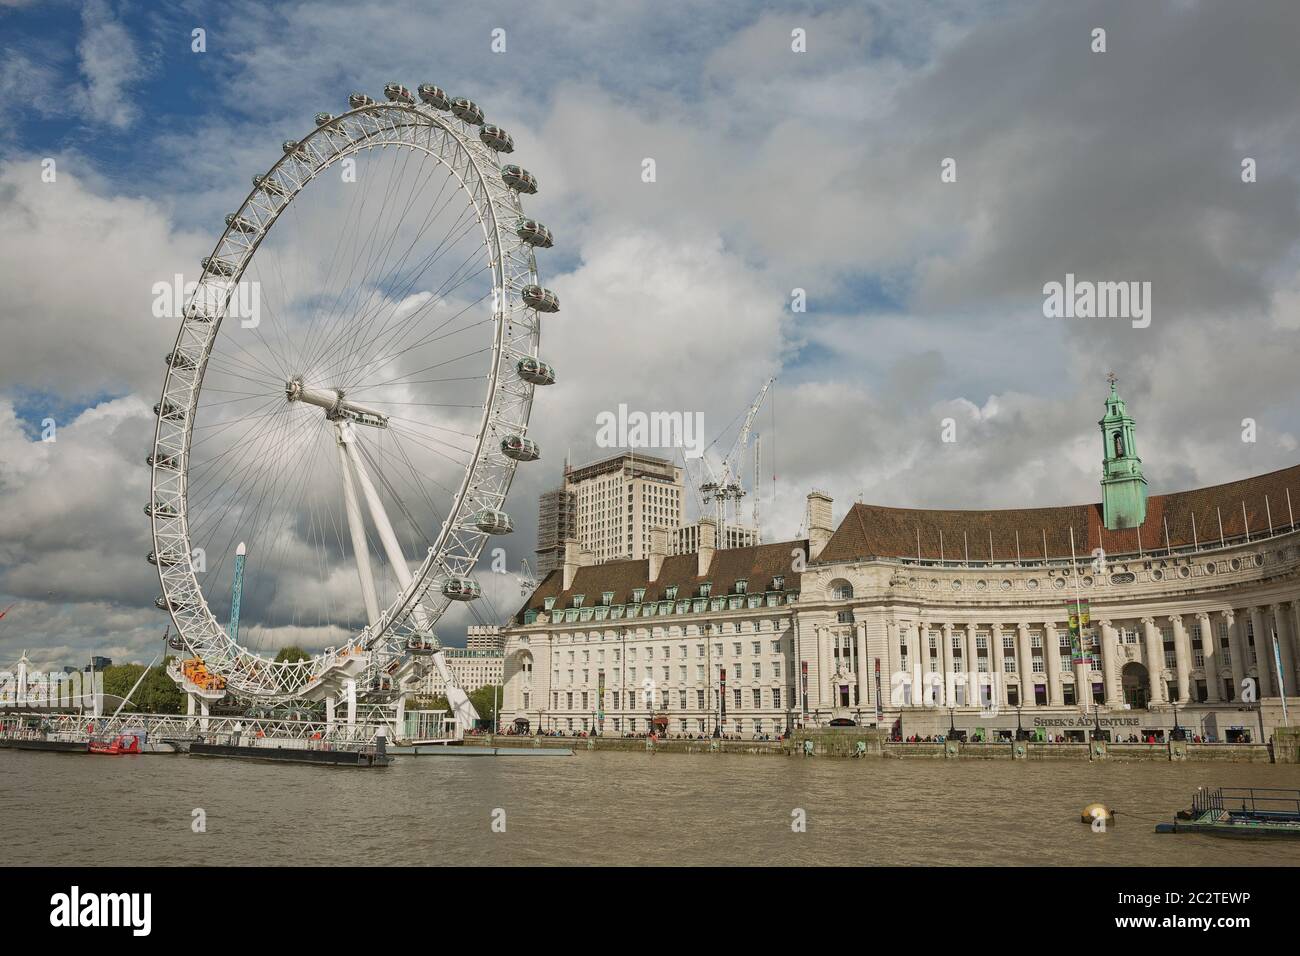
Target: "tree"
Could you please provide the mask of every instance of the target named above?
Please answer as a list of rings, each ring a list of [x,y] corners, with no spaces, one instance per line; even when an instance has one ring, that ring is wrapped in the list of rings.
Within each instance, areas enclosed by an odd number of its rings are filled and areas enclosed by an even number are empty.
[[[163,664],[150,668],[129,702],[122,707],[123,712],[137,712],[170,714],[183,712],[184,697],[181,691],[166,673],[166,659]],[[103,671],[103,685],[106,713],[111,714],[117,710],[145,671],[144,666],[137,664],[113,665]]]
[[[308,659],[309,655],[302,649],[296,646],[288,646],[281,649],[275,658],[275,662],[280,663],[296,663]]]

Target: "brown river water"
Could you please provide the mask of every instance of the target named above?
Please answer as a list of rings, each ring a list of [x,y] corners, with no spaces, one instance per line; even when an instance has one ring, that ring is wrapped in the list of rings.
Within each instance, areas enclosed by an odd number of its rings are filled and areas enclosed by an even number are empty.
[[[1153,833],[1154,825],[1188,804],[1197,785],[1300,788],[1300,766],[1289,765],[812,759],[731,755],[682,755],[581,751],[573,757],[402,757],[386,770],[358,770],[167,756],[104,757],[0,751],[0,863],[7,865],[517,864],[638,865],[1294,865],[1300,862],[1300,841],[1255,841]],[[1118,811],[1117,821],[1103,834],[1078,822],[1082,806],[1100,800]],[[795,810],[806,813],[806,833],[791,830]],[[195,809],[204,810],[207,832],[192,831]],[[504,817],[505,833],[492,829]]]

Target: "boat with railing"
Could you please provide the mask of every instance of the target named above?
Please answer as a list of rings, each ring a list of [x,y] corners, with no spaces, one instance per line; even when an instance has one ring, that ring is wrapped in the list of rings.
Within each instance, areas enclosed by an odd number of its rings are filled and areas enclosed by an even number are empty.
[[[1194,795],[1190,809],[1178,811],[1174,822],[1157,824],[1156,833],[1194,833],[1238,837],[1300,838],[1300,789],[1264,788],[1199,788]]]

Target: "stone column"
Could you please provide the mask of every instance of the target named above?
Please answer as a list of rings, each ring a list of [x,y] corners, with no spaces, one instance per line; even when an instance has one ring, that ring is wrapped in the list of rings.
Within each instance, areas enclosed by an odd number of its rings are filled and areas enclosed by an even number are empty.
[[[1036,706],[1034,691],[1032,664],[1032,656],[1030,644],[1029,626],[1026,622],[1017,623],[1017,641],[1019,656],[1017,665],[1021,691],[1021,706],[1026,707],[1032,707]]]
[[[1123,705],[1123,696],[1120,651],[1117,632],[1109,620],[1102,620],[1100,624],[1102,631],[1102,650],[1106,705],[1116,707]]]
[[[1002,644],[1002,626],[997,623],[992,623],[989,628],[990,654],[990,668],[993,675],[994,687],[994,702],[999,706],[1006,705],[1006,689],[1005,669]]]
[[[1232,609],[1228,609],[1221,612],[1228,627],[1229,639],[1229,646],[1233,679],[1233,691],[1231,699],[1238,702],[1241,698],[1241,688],[1246,675],[1248,657],[1246,653],[1242,624],[1238,617]]]
[[[943,676],[943,706],[952,706],[955,700],[955,689],[952,678],[954,667],[952,649],[952,624],[944,623],[941,630],[941,657]]]
[[[1266,625],[1263,606],[1256,606],[1249,608],[1255,653],[1258,685],[1258,695],[1260,699],[1273,695],[1275,691],[1272,675],[1271,629]]]
[[[884,659],[882,663],[882,691],[883,699],[879,702],[883,710],[897,705],[892,696],[892,689],[894,685],[894,675],[900,671],[899,657],[900,627],[895,621],[885,621],[885,639],[886,643]]]
[[[924,679],[925,673],[928,668],[928,661],[925,654],[925,636],[928,626],[925,622],[916,622],[909,628],[909,638],[911,667],[913,671],[913,683],[912,706],[922,706],[924,699]]]
[[[1061,678],[1059,633],[1054,622],[1045,622],[1043,633],[1045,666],[1047,670],[1048,701],[1050,705],[1059,706],[1064,704]]]
[[[1287,603],[1279,603],[1272,606],[1273,619],[1276,625],[1284,688],[1278,688],[1279,694],[1284,693],[1288,696],[1296,696],[1295,673],[1295,662],[1292,646],[1292,638],[1290,626],[1290,611]]]
[[[1189,637],[1184,627],[1182,615],[1169,615],[1169,620],[1173,628],[1175,649],[1175,660],[1177,671],[1176,677],[1179,702],[1186,704],[1191,700],[1190,687],[1190,675],[1192,656]]]
[[[978,650],[976,646],[976,626],[968,622],[965,626],[965,642],[963,662],[963,666],[966,673],[966,706],[977,706],[979,702],[978,683]]]
[[[1147,668],[1152,702],[1161,703],[1168,703],[1167,689],[1161,674],[1164,668],[1163,642],[1153,619],[1147,616],[1141,622],[1143,627]]]
[[[855,626],[856,638],[856,656],[858,689],[857,700],[860,707],[864,706],[869,702],[870,696],[866,650],[866,623],[858,621]]]
[[[1204,671],[1206,675],[1208,702],[1215,703],[1221,701],[1221,678],[1219,674],[1219,656],[1217,652],[1217,644],[1213,627],[1213,622],[1208,613],[1203,612],[1197,615],[1201,633],[1202,654],[1204,659]]]

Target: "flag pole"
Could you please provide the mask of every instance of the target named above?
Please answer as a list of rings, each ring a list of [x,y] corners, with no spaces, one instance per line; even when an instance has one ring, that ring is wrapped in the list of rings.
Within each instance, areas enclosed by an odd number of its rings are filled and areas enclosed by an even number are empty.
[[[1075,618],[1078,623],[1078,638],[1071,641],[1071,662],[1075,669],[1075,677],[1078,682],[1080,674],[1079,666],[1082,656],[1076,653],[1076,647],[1081,649],[1083,636],[1082,631],[1081,598],[1073,528],[1071,524],[1070,531],[1071,554],[1076,607],[1075,612]],[[1078,687],[1078,692],[1084,707],[1084,714],[1090,713],[1091,686],[1089,686],[1085,697],[1083,687]]]

